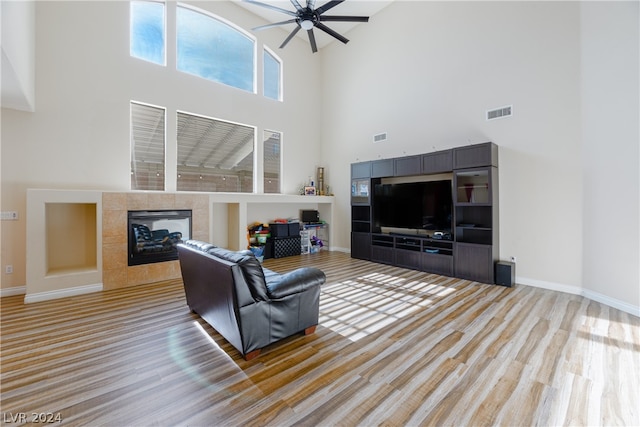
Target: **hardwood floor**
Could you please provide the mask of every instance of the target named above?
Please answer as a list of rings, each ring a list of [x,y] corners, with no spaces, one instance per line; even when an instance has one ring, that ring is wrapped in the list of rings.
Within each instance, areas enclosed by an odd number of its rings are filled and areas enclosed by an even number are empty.
[[[495,425],[640,425],[640,318],[582,297],[524,286],[509,288],[485,285],[352,259],[343,253],[326,253],[264,261],[266,267],[283,272],[305,264],[317,265],[325,271],[328,279],[321,294],[320,323],[315,334],[294,336],[266,348],[259,358],[246,362],[220,335],[187,308],[181,281],[172,281],[25,305],[22,296],[1,298],[1,406],[3,424],[23,424],[37,414],[50,413],[65,425],[149,425],[308,426]]]

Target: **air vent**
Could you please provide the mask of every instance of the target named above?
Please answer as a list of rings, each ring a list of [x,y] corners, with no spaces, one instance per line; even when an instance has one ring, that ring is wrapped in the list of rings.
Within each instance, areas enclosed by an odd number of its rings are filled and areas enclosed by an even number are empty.
[[[506,106],[491,110],[489,110],[488,109],[486,118],[487,120],[491,120],[508,117],[512,115],[512,105],[508,105],[510,106]]]
[[[387,133],[385,132],[383,133],[377,134],[373,136],[373,142],[376,143],[387,141],[388,137]]]

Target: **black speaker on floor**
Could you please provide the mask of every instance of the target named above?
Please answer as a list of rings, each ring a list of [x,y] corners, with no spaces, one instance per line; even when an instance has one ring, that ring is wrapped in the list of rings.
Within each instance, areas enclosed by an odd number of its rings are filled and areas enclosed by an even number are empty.
[[[495,284],[510,287],[515,283],[515,263],[511,262],[503,261],[498,261],[495,265]]]

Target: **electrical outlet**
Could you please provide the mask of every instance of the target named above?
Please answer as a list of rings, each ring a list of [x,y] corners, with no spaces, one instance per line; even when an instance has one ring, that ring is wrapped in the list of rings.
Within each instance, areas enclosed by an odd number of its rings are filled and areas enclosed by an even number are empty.
[[[510,258],[511,262],[516,263],[516,256],[511,256]]]
[[[8,274],[12,274],[13,272],[13,266],[11,265],[6,265],[5,268],[5,273]]]

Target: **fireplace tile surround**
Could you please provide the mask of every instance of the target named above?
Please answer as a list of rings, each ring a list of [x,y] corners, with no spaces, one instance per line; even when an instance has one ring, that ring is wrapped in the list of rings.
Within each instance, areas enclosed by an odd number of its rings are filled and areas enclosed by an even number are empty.
[[[209,195],[187,194],[120,193],[103,193],[102,198],[102,241],[103,285],[104,289],[113,289],[170,279],[179,278],[181,274],[178,261],[172,261],[134,266],[128,266],[127,251],[127,211],[133,210],[184,209],[192,209],[192,233],[194,239],[206,241],[209,237]]]

